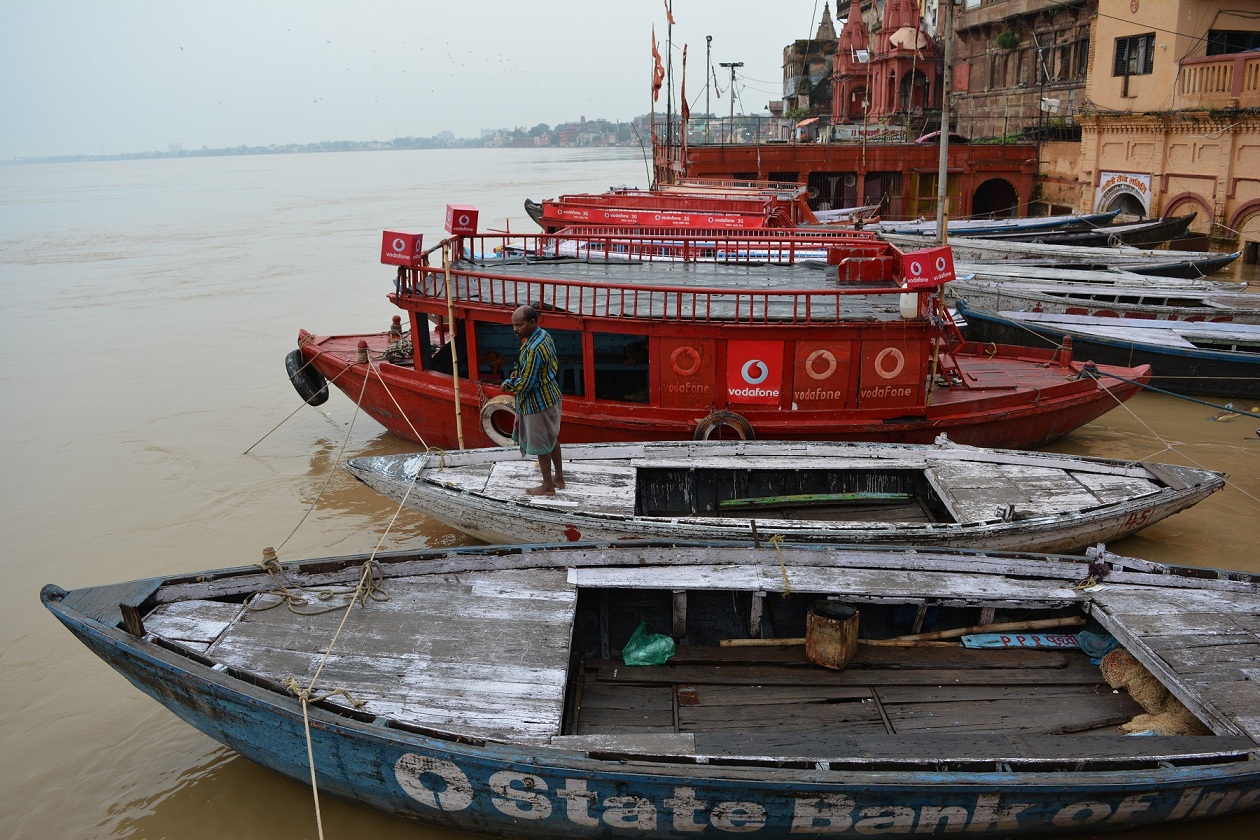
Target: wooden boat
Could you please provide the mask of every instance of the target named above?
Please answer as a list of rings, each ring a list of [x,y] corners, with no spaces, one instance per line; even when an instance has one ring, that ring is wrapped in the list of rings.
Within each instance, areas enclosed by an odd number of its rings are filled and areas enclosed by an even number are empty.
[[[1100,213],[1065,214],[1049,216],[988,219],[950,219],[946,227],[951,235],[984,237],[1000,233],[1044,233],[1053,231],[1086,230],[1111,222],[1119,213],[1119,209]],[[936,221],[919,220],[913,221],[891,221],[885,220],[869,227],[880,233],[937,237]]]
[[[1102,368],[1097,377],[1061,354],[962,343],[932,289],[912,293],[902,284],[904,255],[876,237],[854,233],[692,237],[676,233],[668,238],[609,236],[602,246],[596,234],[455,237],[449,277],[441,264],[399,268],[391,301],[404,312],[396,334],[317,336],[301,330],[290,376],[303,399],[318,399],[329,383],[338,387],[393,434],[448,449],[502,444],[509,439],[513,401],[498,388],[519,350],[509,317],[521,303],[535,304],[557,347],[564,398],[562,443],[674,440],[722,436],[930,443],[943,431],[960,444],[1026,448],[1064,435],[1133,395],[1150,372],[1144,368]],[[814,254],[824,246],[827,261],[792,259],[793,249]],[[582,257],[560,257],[566,242],[587,249]]]
[[[1241,252],[1224,253],[1130,248],[1126,246],[1105,248],[1074,245],[1051,245],[1033,242],[1009,242],[990,238],[955,236],[951,234],[950,245],[958,262],[982,261],[1007,263],[1024,266],[1068,267],[1100,269],[1116,268],[1147,275],[1183,278],[1206,277],[1228,266],[1240,256]],[[905,250],[931,247],[935,238],[921,235],[883,234],[885,239]]]
[[[968,324],[967,335],[974,340],[1057,345],[1069,336],[1075,356],[1108,363],[1149,363],[1154,371],[1151,384],[1181,394],[1260,398],[1260,324],[1226,323],[1133,319],[1011,311],[988,312],[972,310],[965,301],[959,303]]]
[[[949,284],[946,293],[952,303],[965,303],[968,311],[983,310],[993,312],[1018,310],[1059,314],[1158,321],[1172,320],[1194,322],[1203,321],[1260,325],[1260,295],[1243,292],[1202,291],[1154,285],[1129,287],[1123,286],[1073,285],[1054,282],[1029,282],[984,280],[975,278],[961,278]]]
[[[1089,557],[815,547],[643,543],[471,548],[321,559],[182,574],[67,591],[47,584],[40,599],[92,652],[186,722],[262,766],[336,797],[444,828],[499,836],[564,838],[825,834],[835,837],[915,837],[939,831],[986,837],[1124,828],[1235,814],[1260,807],[1260,691],[1255,680],[1260,580],[1249,574],[1160,565],[1101,552]],[[1097,654],[1115,644],[1097,667],[1080,647]]]
[[[590,444],[563,447],[566,488],[553,496],[527,496],[524,489],[537,484],[537,467],[514,447],[352,458],[345,467],[352,475],[383,494],[488,543],[520,543],[632,539],[722,540],[778,537],[793,542],[909,545],[1066,552],[1118,539],[1194,504],[1224,486],[1224,475],[1207,470],[1051,454],[961,447],[943,440],[927,445],[707,441],[634,444]]]
[[[566,194],[539,202],[525,200],[526,213],[546,232],[551,233],[573,226],[597,226],[740,230],[785,229],[820,222],[808,205],[806,186],[793,183],[756,181],[722,182],[692,179],[647,190],[628,187],[614,187],[603,193]]]
[[[1007,283],[1023,283],[1027,282],[1078,286],[1083,288],[1102,287],[1117,287],[1131,289],[1139,287],[1163,291],[1232,292],[1244,291],[1247,287],[1246,281],[1224,281],[1206,277],[1190,278],[1151,276],[1121,269],[1107,269],[1031,266],[1002,262],[957,261],[955,267],[960,279]]]
[[[1185,215],[1120,224],[1111,223],[1082,230],[1067,230],[998,232],[994,234],[966,232],[967,236],[981,236],[1010,241],[1024,241],[1055,245],[1068,245],[1098,247],[1124,245],[1138,247],[1162,245],[1185,235],[1198,213],[1193,212]]]

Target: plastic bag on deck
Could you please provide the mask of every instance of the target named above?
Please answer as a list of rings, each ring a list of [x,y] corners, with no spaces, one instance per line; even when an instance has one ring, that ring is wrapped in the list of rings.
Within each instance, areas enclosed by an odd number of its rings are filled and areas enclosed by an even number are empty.
[[[657,665],[665,663],[675,652],[675,644],[672,638],[665,635],[647,633],[646,622],[641,622],[624,647],[622,653],[624,663],[628,666]]]

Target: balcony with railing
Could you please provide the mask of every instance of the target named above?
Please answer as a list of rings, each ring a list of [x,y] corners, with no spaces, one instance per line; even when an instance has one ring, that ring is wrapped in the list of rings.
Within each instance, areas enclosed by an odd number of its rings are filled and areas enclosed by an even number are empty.
[[[1260,52],[1250,52],[1181,59],[1177,87],[1178,99],[1177,106],[1184,108],[1260,108]]]

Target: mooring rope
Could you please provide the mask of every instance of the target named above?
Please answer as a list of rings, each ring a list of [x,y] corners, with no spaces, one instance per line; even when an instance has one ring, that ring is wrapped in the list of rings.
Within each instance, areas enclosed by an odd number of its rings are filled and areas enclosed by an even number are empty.
[[[784,592],[785,596],[791,594],[791,586],[785,563],[781,549],[781,545],[786,538],[780,534],[775,534],[770,537],[769,541],[774,547],[777,553],[784,584]]]
[[[287,416],[249,447],[241,454],[248,454],[255,447],[278,429],[309,403],[304,401]],[[327,351],[319,350],[315,356],[299,369],[299,373],[312,363],[320,355],[324,354]],[[351,367],[348,366],[327,381],[331,384]]]

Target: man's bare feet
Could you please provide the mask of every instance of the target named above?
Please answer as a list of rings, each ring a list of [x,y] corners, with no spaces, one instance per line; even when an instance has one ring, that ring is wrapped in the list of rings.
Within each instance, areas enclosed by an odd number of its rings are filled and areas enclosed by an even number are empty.
[[[554,482],[554,488],[558,490],[563,490],[566,486],[565,482],[561,479],[556,479]]]
[[[555,489],[541,486],[537,487],[529,488],[525,491],[527,495],[534,496],[551,496],[555,495]]]

